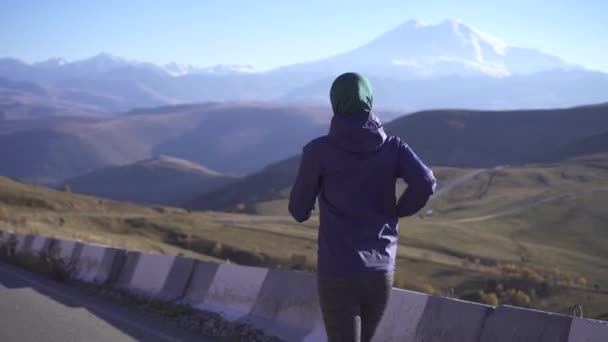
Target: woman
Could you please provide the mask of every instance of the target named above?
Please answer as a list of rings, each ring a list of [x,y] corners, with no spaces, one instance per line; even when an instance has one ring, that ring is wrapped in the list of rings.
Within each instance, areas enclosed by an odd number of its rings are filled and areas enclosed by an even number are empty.
[[[318,235],[318,280],[319,298],[326,330],[329,341],[371,341],[388,302],[393,283],[398,235],[398,218],[413,215],[426,205],[429,198],[434,192],[436,181],[431,170],[424,165],[407,144],[397,137],[387,137],[377,117],[372,114],[372,93],[370,84],[361,74],[347,73],[339,76],[331,86],[330,97],[334,115],[332,119],[329,134],[312,141],[304,147],[298,174],[290,196],[289,210],[296,221],[302,222],[310,218],[318,195],[320,207],[320,223]],[[397,202],[395,194],[396,178],[401,178],[409,185]]]

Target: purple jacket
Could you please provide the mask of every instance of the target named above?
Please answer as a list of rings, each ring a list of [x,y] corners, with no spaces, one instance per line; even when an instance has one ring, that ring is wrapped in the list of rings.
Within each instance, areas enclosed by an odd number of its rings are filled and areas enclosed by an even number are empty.
[[[318,195],[320,207],[320,223],[318,235],[318,274],[323,275],[346,275],[374,271],[394,271],[398,236],[398,218],[413,215],[425,206],[430,196],[434,193],[436,181],[431,170],[423,164],[406,143],[397,137],[387,137],[377,117],[367,112],[355,115],[333,117],[329,134],[311,141],[304,147],[298,174],[290,196],[289,210],[296,221],[302,222],[310,218]],[[401,178],[409,185],[397,202],[395,194],[397,178]]]

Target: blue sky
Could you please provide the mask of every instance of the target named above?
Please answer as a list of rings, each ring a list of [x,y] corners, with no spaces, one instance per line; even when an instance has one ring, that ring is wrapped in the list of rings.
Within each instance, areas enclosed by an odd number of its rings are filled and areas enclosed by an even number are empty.
[[[253,0],[179,1],[97,0],[93,1],[41,0],[2,0],[0,4],[0,56],[13,56],[30,62],[55,57],[63,57],[69,60],[80,59],[104,52],[132,59],[162,63],[174,61],[202,66],[218,64],[251,64],[262,69],[326,57],[361,45],[409,19],[418,19],[435,24],[445,19],[457,19],[504,40],[510,45],[536,48],[592,69],[608,71],[608,1],[560,0],[476,0],[362,1],[350,0]]]

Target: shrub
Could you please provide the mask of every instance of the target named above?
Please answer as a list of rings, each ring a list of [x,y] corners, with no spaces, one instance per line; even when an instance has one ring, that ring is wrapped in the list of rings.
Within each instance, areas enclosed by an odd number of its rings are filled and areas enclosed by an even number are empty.
[[[513,302],[514,301],[516,305],[521,306],[529,306],[531,301],[530,302],[530,297],[525,293],[522,291],[518,291],[514,294],[513,298]]]
[[[4,206],[0,206],[0,221],[7,221],[8,219],[8,211]]]
[[[587,278],[583,276],[582,276],[577,279],[577,283],[581,286],[585,287],[587,284]]]
[[[431,295],[435,294],[435,291],[432,285],[430,284],[425,284],[423,288],[423,292],[428,294]]]
[[[482,303],[494,306],[498,306],[499,305],[499,301],[498,297],[495,292],[486,293],[483,291],[478,291],[479,299]]]
[[[306,264],[307,259],[305,255],[292,254],[291,257],[291,269],[294,270],[303,270]]]
[[[220,242],[216,242],[213,247],[211,251],[212,255],[218,257],[219,257],[222,255],[223,251],[224,250],[222,245]]]

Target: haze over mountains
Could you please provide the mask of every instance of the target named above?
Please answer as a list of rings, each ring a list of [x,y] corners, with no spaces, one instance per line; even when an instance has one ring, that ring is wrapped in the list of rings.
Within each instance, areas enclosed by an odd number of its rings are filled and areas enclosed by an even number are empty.
[[[605,101],[608,87],[608,74],[590,71],[563,61],[559,58],[531,48],[513,47],[499,39],[459,21],[446,21],[433,25],[410,20],[366,44],[335,56],[267,71],[256,71],[253,66],[221,65],[204,68],[174,63],[162,66],[101,54],[85,60],[70,62],[60,59],[51,59],[40,63],[28,64],[12,58],[0,59],[0,78],[23,82],[33,91],[42,84],[53,89],[55,99],[66,100],[91,109],[113,112],[121,112],[137,107],[146,107],[191,102],[248,100],[289,102],[328,105],[327,90],[333,77],[342,72],[355,70],[366,74],[373,82],[377,106],[406,110],[463,107],[481,109],[546,108],[580,105]]]
[[[19,178],[39,183],[51,184],[105,167],[115,165],[125,165],[160,155],[167,155],[189,160],[222,173],[241,175],[260,169],[269,163],[296,154],[307,141],[325,132],[331,114],[323,108],[249,103],[210,103],[198,105],[182,105],[136,110],[111,118],[72,118],[17,120],[0,120],[0,155],[4,156],[0,167],[0,174]]]

